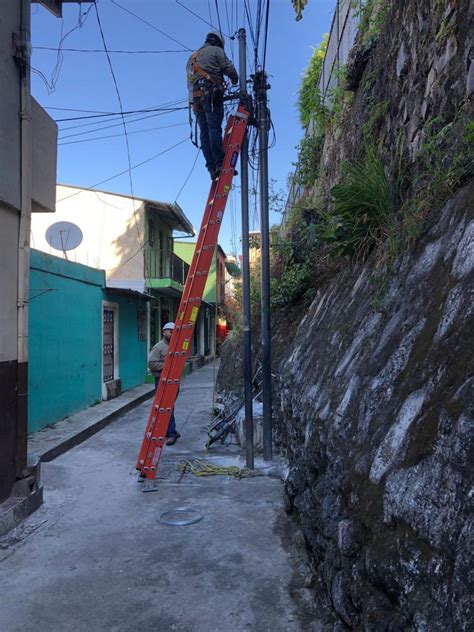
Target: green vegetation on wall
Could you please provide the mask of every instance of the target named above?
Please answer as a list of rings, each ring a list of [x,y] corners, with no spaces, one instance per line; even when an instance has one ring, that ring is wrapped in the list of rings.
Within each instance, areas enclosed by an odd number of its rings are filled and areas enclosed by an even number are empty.
[[[321,98],[319,87],[319,82],[327,46],[329,35],[326,33],[323,37],[322,41],[318,47],[314,48],[307,67],[304,73],[298,94],[298,106],[301,125],[306,128],[315,114],[317,114],[320,106]]]
[[[340,182],[331,189],[332,203],[327,210],[321,212],[321,219],[317,225],[317,233],[320,240],[331,244],[331,256],[340,256],[352,259],[365,256],[376,246],[384,241],[390,233],[394,216],[399,204],[396,191],[389,184],[382,161],[375,147],[369,146],[366,150],[364,159],[344,165]]]

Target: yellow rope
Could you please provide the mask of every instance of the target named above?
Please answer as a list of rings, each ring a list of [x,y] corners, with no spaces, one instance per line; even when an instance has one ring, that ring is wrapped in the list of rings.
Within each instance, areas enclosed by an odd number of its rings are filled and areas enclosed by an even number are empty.
[[[177,463],[176,470],[184,473],[189,472],[198,477],[222,475],[232,476],[236,478],[242,478],[254,475],[254,473],[249,468],[240,468],[237,466],[224,466],[214,465],[202,460],[196,460],[192,461],[188,460],[182,460]]]

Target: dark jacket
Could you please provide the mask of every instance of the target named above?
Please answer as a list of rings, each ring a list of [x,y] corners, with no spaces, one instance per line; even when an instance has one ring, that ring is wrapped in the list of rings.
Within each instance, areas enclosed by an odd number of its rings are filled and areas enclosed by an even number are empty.
[[[224,50],[220,47],[205,43],[197,55],[196,60],[203,70],[213,77],[222,79],[226,76],[229,77],[233,85],[237,84],[238,80],[238,74],[234,66],[225,54]],[[190,57],[186,66],[188,82],[188,88],[190,95],[190,102],[192,102],[192,95],[196,81],[200,78],[193,73],[192,62],[192,57]]]

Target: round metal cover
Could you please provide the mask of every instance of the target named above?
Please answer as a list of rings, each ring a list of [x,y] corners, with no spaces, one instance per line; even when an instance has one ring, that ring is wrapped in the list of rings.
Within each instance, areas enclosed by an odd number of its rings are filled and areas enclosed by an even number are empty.
[[[163,512],[159,515],[158,521],[163,524],[173,526],[187,526],[199,522],[204,517],[191,508],[178,508]]]
[[[62,252],[74,249],[80,245],[83,238],[83,234],[80,228],[74,223],[66,221],[60,221],[51,225],[46,231],[45,237],[48,244],[53,248]]]

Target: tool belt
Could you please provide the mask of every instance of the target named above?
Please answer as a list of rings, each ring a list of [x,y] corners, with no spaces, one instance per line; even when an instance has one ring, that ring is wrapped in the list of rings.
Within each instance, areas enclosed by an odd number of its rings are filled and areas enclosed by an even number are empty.
[[[212,83],[205,80],[200,80],[194,85],[193,92],[193,100],[192,107],[194,112],[200,112],[204,111],[204,103],[206,98],[210,99],[212,105],[216,99],[223,96],[225,90],[225,86],[224,82]]]

